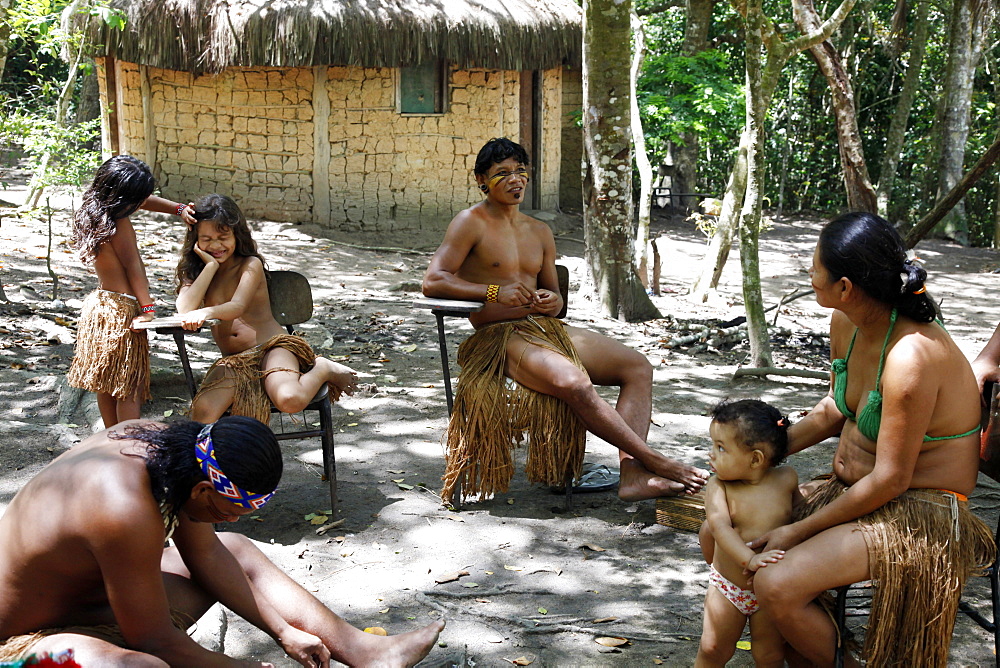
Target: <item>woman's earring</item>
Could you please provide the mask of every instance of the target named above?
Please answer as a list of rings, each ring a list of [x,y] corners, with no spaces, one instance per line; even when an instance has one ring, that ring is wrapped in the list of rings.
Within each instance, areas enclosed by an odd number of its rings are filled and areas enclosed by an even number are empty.
[[[488,186],[484,184],[482,185],[480,185],[480,189],[483,193],[487,193],[488,191]]]

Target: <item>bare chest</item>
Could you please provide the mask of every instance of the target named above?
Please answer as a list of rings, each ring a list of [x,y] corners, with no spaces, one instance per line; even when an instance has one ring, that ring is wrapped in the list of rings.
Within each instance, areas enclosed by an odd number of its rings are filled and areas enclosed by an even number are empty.
[[[525,229],[524,233],[512,234],[489,231],[475,247],[466,262],[472,268],[500,276],[536,278],[542,269],[544,257],[543,246],[533,233]]]

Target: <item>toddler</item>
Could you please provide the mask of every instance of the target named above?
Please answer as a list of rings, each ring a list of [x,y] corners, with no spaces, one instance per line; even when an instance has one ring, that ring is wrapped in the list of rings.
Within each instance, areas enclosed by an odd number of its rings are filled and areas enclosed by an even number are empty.
[[[710,564],[710,585],[706,595],[702,637],[695,667],[724,666],[733,655],[748,619],[750,624],[752,655],[757,666],[784,666],[784,642],[767,611],[759,609],[752,587],[753,574],[759,569],[782,558],[784,551],[772,550],[757,554],[745,544],[766,532],[791,521],[793,506],[800,498],[796,471],[790,467],[778,466],[787,454],[789,421],[776,408],[757,400],[724,401],[713,409],[710,430],[712,448],[709,457],[714,474],[705,487],[706,527],[702,529],[703,547]]]

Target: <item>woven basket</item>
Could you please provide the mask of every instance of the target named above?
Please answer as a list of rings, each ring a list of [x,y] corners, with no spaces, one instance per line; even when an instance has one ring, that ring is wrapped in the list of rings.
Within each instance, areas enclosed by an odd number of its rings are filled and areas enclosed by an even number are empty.
[[[679,530],[697,533],[706,517],[703,491],[696,494],[677,497],[658,498],[656,502],[656,520],[658,524],[672,527]]]

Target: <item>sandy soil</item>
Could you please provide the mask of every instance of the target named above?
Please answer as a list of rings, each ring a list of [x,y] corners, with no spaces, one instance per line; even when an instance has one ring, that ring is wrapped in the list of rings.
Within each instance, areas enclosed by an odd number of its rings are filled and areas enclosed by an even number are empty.
[[[519,472],[508,494],[451,513],[436,496],[443,467],[441,442],[447,414],[432,315],[410,306],[437,236],[384,239],[323,236],[313,227],[255,221],[256,237],[272,269],[293,269],[308,275],[314,291],[316,314],[300,330],[319,352],[341,359],[364,374],[369,390],[335,406],[341,527],[319,536],[305,516],[329,508],[318,440],[285,442],[285,474],[279,493],[258,519],[225,528],[251,536],[284,569],[354,625],[403,632],[442,616],[449,620],[439,644],[421,666],[501,666],[522,656],[541,666],[691,665],[697,648],[707,575],[694,535],[656,524],[654,502],[625,503],[609,492],[576,496],[569,512],[549,489],[530,486]],[[80,300],[95,284],[67,247],[67,212],[53,216],[52,272],[59,277],[56,299],[46,265],[47,221],[16,217],[11,209],[1,209],[0,276],[8,302],[0,304],[0,511],[31,475],[93,430],[99,418],[93,398],[65,386]],[[704,251],[705,237],[682,219],[656,218],[664,262],[663,295],[653,300],[667,318],[635,326],[605,318],[578,292],[583,246],[578,219],[553,219],[562,258],[572,275],[569,322],[613,336],[644,352],[656,368],[651,443],[674,457],[702,465],[707,462],[707,408],[724,397],[761,397],[797,418],[825,392],[824,381],[799,378],[732,378],[747,354],[746,344],[693,354],[662,345],[690,322],[722,322],[742,314],[737,261],[731,258],[719,290],[706,304],[693,304],[683,296]],[[977,353],[1000,319],[1000,301],[987,297],[997,286],[998,254],[934,241],[920,245],[936,297],[943,299],[949,329],[969,356]],[[808,284],[806,272],[821,219],[795,218],[773,223],[760,242],[766,304]],[[791,331],[774,339],[775,360],[780,366],[824,370],[827,315],[807,297],[781,307],[776,324]],[[170,313],[173,267],[182,232],[176,218],[138,216],[139,242],[162,313]],[[172,339],[153,339],[153,401],[144,408],[144,417],[174,419],[185,415],[189,401]],[[218,610],[201,621],[200,636],[208,644],[221,638],[227,654],[293,665],[265,634]],[[962,617],[951,648],[953,666],[993,664],[993,651],[986,634]],[[804,479],[828,469],[833,444],[826,442],[789,461]],[[207,335],[189,338],[195,370],[201,373],[217,355]],[[997,494],[985,479],[973,501],[988,522],[996,522]],[[616,451],[593,437],[588,443],[587,461],[616,465]],[[471,328],[455,319],[448,323],[451,352]],[[988,601],[987,583],[978,578],[968,586],[967,598]],[[613,650],[594,642],[600,636],[628,637],[630,643]],[[461,569],[470,574],[445,585],[434,581]],[[390,246],[417,250],[406,252],[364,250],[356,246]],[[750,665],[749,652],[739,650],[731,665]],[[3,192],[3,199],[17,201],[20,190]]]

